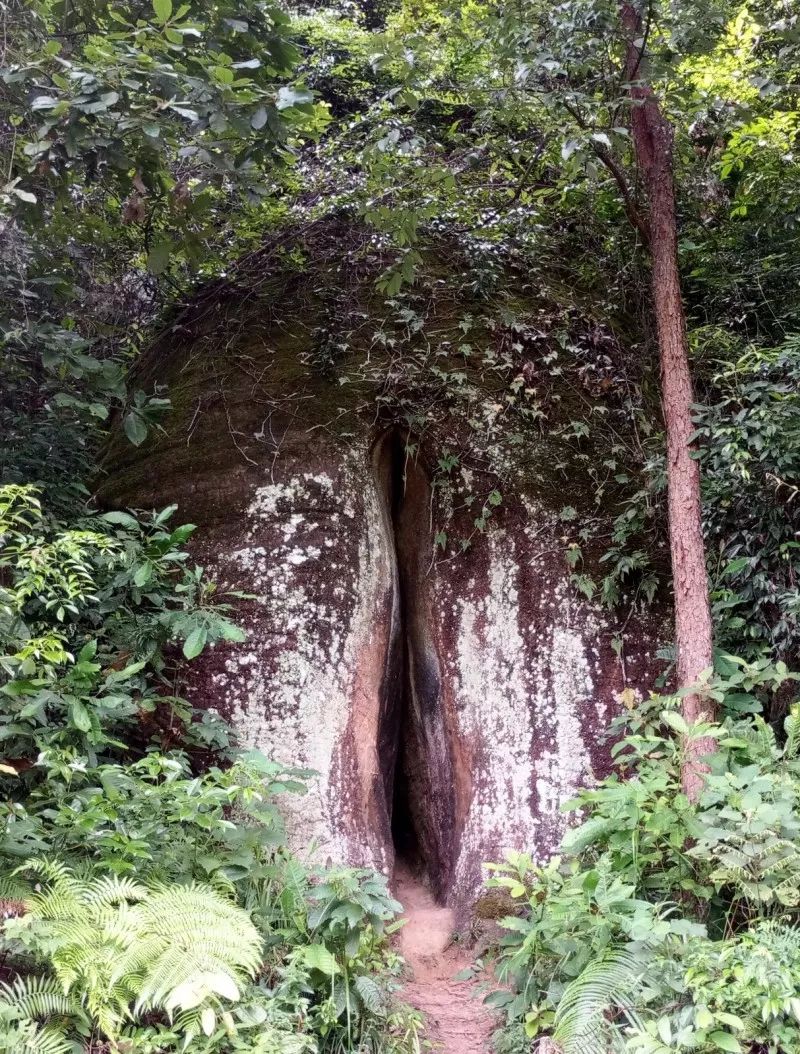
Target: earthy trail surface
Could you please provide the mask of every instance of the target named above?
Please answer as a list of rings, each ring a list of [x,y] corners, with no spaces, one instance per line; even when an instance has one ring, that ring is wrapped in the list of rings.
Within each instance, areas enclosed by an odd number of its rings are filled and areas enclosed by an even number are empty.
[[[393,882],[395,895],[402,904],[407,921],[399,933],[400,949],[411,971],[410,980],[404,985],[403,998],[426,1015],[428,1026],[427,1037],[434,1042],[436,1054],[486,1054],[490,1049],[490,1036],[497,1024],[492,1013],[473,992],[475,981],[458,982],[453,980],[454,975],[471,964],[471,956],[458,946],[450,943],[454,926],[453,914],[451,910],[436,903],[430,892],[402,863],[398,863]]]

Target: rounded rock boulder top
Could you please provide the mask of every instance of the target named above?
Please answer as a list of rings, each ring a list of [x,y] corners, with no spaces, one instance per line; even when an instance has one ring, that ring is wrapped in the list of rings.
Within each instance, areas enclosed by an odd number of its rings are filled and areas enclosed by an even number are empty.
[[[610,382],[587,387],[587,362],[551,368],[558,349],[547,304],[512,265],[492,299],[478,298],[447,246],[425,258],[425,279],[402,295],[386,297],[375,283],[386,263],[369,232],[342,220],[326,220],[288,231],[240,263],[229,278],[200,290],[138,363],[133,385],[149,392],[162,385],[174,405],[162,431],[136,450],[112,435],[99,494],[106,505],[151,508],[178,502],[181,521],[197,524],[192,553],[219,587],[251,595],[235,605],[247,642],[209,648],[187,669],[189,701],[229,717],[242,740],[281,762],[315,770],[306,797],[282,797],[292,843],[328,860],[391,871],[397,854],[424,869],[436,898],[461,910],[471,903],[486,863],[515,848],[543,860],[557,845],[564,828],[563,803],[610,767],[606,727],[624,701],[652,682],[660,618],[644,612],[618,618],[576,589],[572,560],[580,524],[607,522],[610,511],[597,506],[590,473],[592,442],[567,438],[562,424],[588,399],[603,399],[609,414],[625,414]],[[580,546],[581,567],[590,569],[602,551],[589,539]],[[574,311],[574,326],[599,327]],[[606,351],[595,369],[608,370]]]

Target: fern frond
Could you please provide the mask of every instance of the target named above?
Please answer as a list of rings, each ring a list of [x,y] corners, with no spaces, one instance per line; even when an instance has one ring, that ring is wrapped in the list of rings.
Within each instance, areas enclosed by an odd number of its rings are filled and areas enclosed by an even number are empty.
[[[800,927],[787,924],[776,919],[769,919],[761,922],[749,931],[750,936],[763,948],[772,954],[778,962],[784,963],[800,962]]]
[[[194,884],[186,887],[160,887],[140,906],[137,929],[140,937],[157,936],[181,947],[224,961],[232,968],[254,975],[261,960],[262,940],[250,919],[239,907],[213,889]]]
[[[777,748],[777,742],[775,733],[771,726],[765,721],[761,715],[754,715],[752,721],[752,728],[759,751],[760,756],[768,760],[774,758]]]
[[[367,975],[358,975],[354,980],[354,986],[364,1006],[370,1013],[378,1015],[386,1012],[386,1003],[384,993],[378,983],[371,977]]]
[[[72,870],[66,865],[58,861],[42,858],[30,858],[17,868],[13,874],[30,873],[36,875],[49,884],[52,890],[66,891],[71,889],[77,898],[83,886],[81,880],[77,878]]]
[[[59,1015],[71,1015],[80,1013],[81,1009],[77,1001],[64,992],[63,988],[56,978],[44,976],[16,977],[12,984],[0,983],[0,1001],[20,1020],[29,1020],[33,1021]]]
[[[0,903],[7,901],[15,903],[24,902],[29,898],[33,891],[31,884],[15,873],[10,875],[4,875],[0,876]]]
[[[47,1026],[41,1026],[31,1022],[25,1022],[16,1027],[6,1031],[3,1037],[7,1045],[13,1041],[13,1046],[7,1046],[17,1054],[73,1054],[75,1047],[64,1035],[60,1030]]]
[[[786,735],[786,741],[784,747],[783,755],[786,760],[796,760],[800,752],[800,703],[796,703],[791,706],[789,713],[784,722],[784,728]]]
[[[126,876],[110,875],[105,875],[94,880],[82,893],[82,899],[94,909],[116,906],[126,902],[139,902],[146,899],[148,891],[145,887]]]
[[[645,970],[643,962],[625,950],[611,951],[602,958],[589,963],[579,976],[567,985],[555,1013],[555,1028],[553,1038],[565,1054],[608,1054],[608,1036],[611,1024],[605,1016],[610,1007],[622,1011],[627,1019],[636,1022],[636,1016],[630,1004],[630,997],[641,985]]]
[[[114,1039],[125,1022],[144,1010],[192,1010],[219,1004],[220,999],[238,1000],[243,983],[254,976],[261,961],[262,940],[248,915],[220,890],[201,885],[145,887],[129,879],[111,876],[81,878],[61,865],[32,860],[25,869],[44,875],[47,885],[29,897],[29,907],[40,933],[51,945],[50,960],[62,993],[83,992],[87,1010],[103,1034]]]

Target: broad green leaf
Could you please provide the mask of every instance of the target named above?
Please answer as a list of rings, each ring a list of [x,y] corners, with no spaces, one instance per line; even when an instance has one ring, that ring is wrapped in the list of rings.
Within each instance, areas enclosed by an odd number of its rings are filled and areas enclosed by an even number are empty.
[[[176,104],[170,104],[169,108],[181,116],[182,116],[191,121],[196,121],[199,119],[199,115],[197,111],[188,107]]]
[[[97,640],[91,640],[82,647],[78,655],[78,662],[88,662],[95,657],[97,650]]]
[[[227,620],[220,620],[218,628],[219,634],[225,641],[241,643],[247,640],[247,635],[245,631],[233,623]]]
[[[239,989],[234,979],[230,974],[221,971],[217,971],[206,976],[206,982],[209,988],[215,993],[233,1001],[240,999]]]
[[[150,272],[155,275],[159,275],[165,270],[168,265],[172,251],[172,244],[168,241],[162,241],[154,246],[149,253],[147,259],[147,267]]]
[[[78,699],[74,699],[70,705],[70,717],[72,722],[80,731],[85,732],[90,731],[92,724],[91,717],[86,707],[82,701]]]
[[[734,1036],[729,1033],[717,1030],[709,1034],[708,1041],[714,1043],[718,1049],[733,1054],[741,1054],[742,1048],[739,1042]]]
[[[251,127],[256,130],[259,130],[264,127],[268,119],[268,111],[264,106],[260,106],[255,112],[251,118]]]
[[[146,667],[146,660],[140,660],[127,666],[121,670],[112,670],[106,678],[106,684],[115,684],[126,681]]]
[[[662,721],[676,732],[683,735],[689,733],[689,727],[683,716],[676,711],[672,711],[664,710],[661,715]]]
[[[313,93],[307,89],[296,87],[284,86],[279,89],[276,101],[276,106],[278,110],[286,109],[298,105],[306,104],[313,101]]]
[[[160,526],[167,522],[172,515],[178,510],[178,504],[172,504],[164,507],[156,516],[154,522]]]
[[[134,446],[139,446],[146,439],[148,432],[147,424],[140,414],[133,410],[126,414],[123,420],[123,428],[127,437]]]
[[[157,18],[163,23],[168,21],[172,14],[173,7],[172,0],[153,0],[153,9]]]
[[[337,973],[339,968],[334,957],[331,953],[324,945],[318,944],[312,944],[303,949],[302,956],[307,965],[311,968],[319,971],[331,977]]]
[[[201,653],[207,642],[208,638],[208,632],[206,626],[198,626],[190,633],[185,642],[183,648],[183,654],[188,659],[192,659]]]
[[[133,577],[134,584],[138,587],[142,587],[152,578],[153,566],[151,562],[148,561],[141,564],[136,570]]]
[[[201,1017],[201,1027],[203,1032],[206,1036],[210,1036],[213,1034],[216,1022],[216,1015],[214,1009],[208,1005],[202,1010]]]
[[[123,526],[134,528],[138,527],[138,521],[134,516],[126,512],[119,510],[113,510],[103,514],[101,518],[107,522]]]

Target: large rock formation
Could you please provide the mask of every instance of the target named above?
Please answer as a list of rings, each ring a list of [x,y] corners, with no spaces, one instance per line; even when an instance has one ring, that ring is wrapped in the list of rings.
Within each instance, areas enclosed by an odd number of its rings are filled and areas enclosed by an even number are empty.
[[[383,262],[369,235],[348,224],[329,222],[288,234],[243,263],[229,281],[207,288],[146,355],[135,380],[142,388],[165,383],[175,406],[166,433],[138,452],[112,443],[103,495],[108,502],[146,508],[178,501],[182,519],[198,523],[196,554],[221,585],[254,595],[238,612],[249,633],[246,645],[215,647],[192,667],[189,688],[193,702],[230,716],[244,740],[280,760],[316,770],[308,796],[287,802],[292,839],[321,857],[390,870],[397,851],[424,868],[438,897],[466,905],[480,881],[481,864],[517,847],[544,858],[564,828],[559,806],[583,783],[608,766],[602,734],[625,692],[650,682],[652,630],[631,619],[626,630],[574,588],[566,553],[578,524],[598,517],[588,476],[593,451],[554,432],[587,397],[586,369],[612,379],[598,388],[613,414],[613,354],[552,368],[553,342],[547,327],[547,308],[514,270],[489,299],[477,300],[468,270],[442,253],[426,261],[427,282],[403,297],[387,300],[374,286]]]

